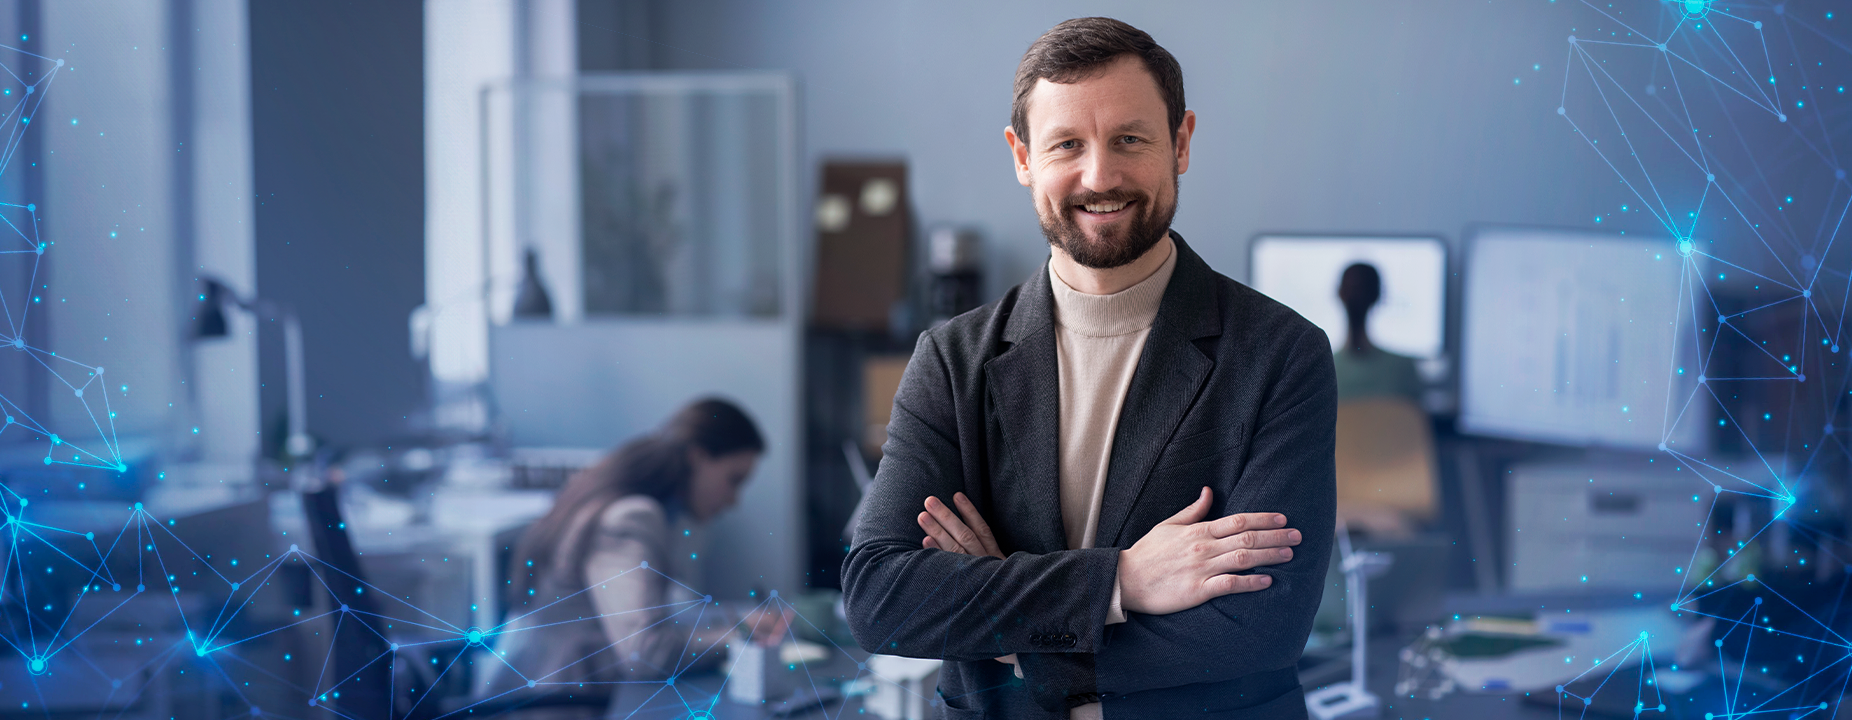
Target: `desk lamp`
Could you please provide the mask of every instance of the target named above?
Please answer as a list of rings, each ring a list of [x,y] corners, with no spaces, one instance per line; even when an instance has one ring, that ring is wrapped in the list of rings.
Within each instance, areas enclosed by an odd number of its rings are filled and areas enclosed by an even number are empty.
[[[214,278],[203,278],[204,288],[200,296],[201,306],[197,312],[193,336],[197,339],[221,338],[229,335],[225,307],[230,305],[261,318],[281,319],[283,324],[286,373],[287,428],[284,450],[289,457],[305,458],[313,452],[315,443],[306,431],[306,398],[302,333],[300,323],[293,309],[288,306],[261,298],[241,298],[230,288]]]

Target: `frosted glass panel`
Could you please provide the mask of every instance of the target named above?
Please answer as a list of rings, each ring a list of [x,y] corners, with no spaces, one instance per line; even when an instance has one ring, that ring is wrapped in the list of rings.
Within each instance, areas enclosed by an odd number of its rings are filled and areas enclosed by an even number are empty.
[[[584,310],[587,315],[657,314],[719,316],[775,316],[780,312],[779,152],[777,96],[767,92],[604,93],[585,90],[578,98]]]

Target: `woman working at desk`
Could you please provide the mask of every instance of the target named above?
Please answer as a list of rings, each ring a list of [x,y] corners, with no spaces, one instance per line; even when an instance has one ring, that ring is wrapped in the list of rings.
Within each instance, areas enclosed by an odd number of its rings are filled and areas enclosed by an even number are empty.
[[[509,593],[510,621],[495,632],[495,659],[483,659],[479,697],[493,696],[529,685],[664,678],[720,665],[727,654],[720,645],[741,637],[760,644],[775,644],[784,636],[789,618],[768,606],[742,615],[705,602],[680,581],[691,581],[692,523],[706,523],[733,505],[763,451],[765,443],[752,421],[737,405],[708,398],[681,409],[656,433],[633,440],[569,479],[549,513],[528,528],[515,548]]]

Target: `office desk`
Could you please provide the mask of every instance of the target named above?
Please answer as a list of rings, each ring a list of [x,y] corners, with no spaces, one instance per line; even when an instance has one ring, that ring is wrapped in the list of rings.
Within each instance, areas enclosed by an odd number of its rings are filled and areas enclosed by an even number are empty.
[[[502,569],[496,566],[496,534],[538,519],[552,506],[553,494],[542,491],[439,487],[416,502],[366,491],[349,491],[342,500],[348,532],[368,574],[368,580],[397,602],[385,606],[386,614],[396,614],[395,609],[418,609],[461,629],[496,626],[498,582]],[[313,555],[318,551],[309,541],[300,494],[284,492],[271,495],[271,521],[288,544],[297,543],[301,551]]]

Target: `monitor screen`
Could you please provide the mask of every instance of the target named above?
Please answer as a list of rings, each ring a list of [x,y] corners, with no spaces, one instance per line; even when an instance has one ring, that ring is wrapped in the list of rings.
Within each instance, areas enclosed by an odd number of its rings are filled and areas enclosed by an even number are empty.
[[[1471,433],[1572,445],[1592,445],[1651,450],[1663,444],[1688,453],[1704,449],[1708,402],[1689,402],[1697,388],[1697,347],[1681,279],[1684,260],[1666,240],[1549,229],[1485,228],[1474,234],[1467,249],[1461,322],[1461,429]]]
[[[1347,338],[1348,319],[1337,295],[1340,276],[1351,263],[1369,263],[1377,268],[1382,284],[1382,297],[1368,315],[1368,335],[1373,344],[1396,353],[1427,360],[1438,360],[1444,352],[1444,328],[1446,249],[1442,239],[1430,237],[1317,236],[1260,236],[1254,240],[1250,265],[1251,287],[1291,308],[1324,330],[1336,350]]]

